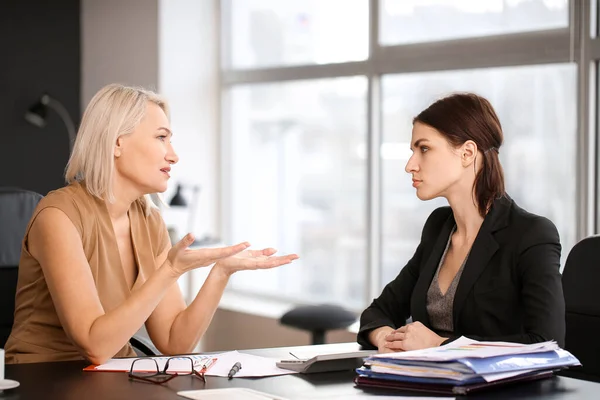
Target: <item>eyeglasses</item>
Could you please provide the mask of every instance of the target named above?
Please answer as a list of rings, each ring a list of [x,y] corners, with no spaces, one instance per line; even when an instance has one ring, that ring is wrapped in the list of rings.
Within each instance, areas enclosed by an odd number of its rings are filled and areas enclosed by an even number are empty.
[[[129,374],[130,380],[138,380],[158,384],[163,384],[178,376],[192,375],[200,379],[205,382],[204,372],[208,366],[212,363],[212,359],[207,359],[202,366],[202,372],[198,372],[194,367],[194,360],[190,357],[182,356],[184,357],[171,357],[166,360],[163,369],[159,368],[159,364],[155,358],[141,358],[133,360]]]

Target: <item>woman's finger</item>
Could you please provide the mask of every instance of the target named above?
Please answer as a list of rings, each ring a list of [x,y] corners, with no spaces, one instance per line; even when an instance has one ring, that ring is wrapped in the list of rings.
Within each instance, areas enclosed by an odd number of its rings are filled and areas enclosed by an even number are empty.
[[[265,248],[267,249],[257,250],[248,250],[248,254],[252,257],[269,256],[274,255],[277,251],[277,250],[273,248]]]
[[[211,248],[197,249],[191,250],[199,259],[208,260],[215,262],[221,259],[233,256],[247,249],[251,244],[244,242],[239,244],[231,246],[216,248]]]
[[[260,250],[261,255],[266,256],[270,256],[274,255],[277,251],[276,249],[272,248],[268,248]]]
[[[194,239],[194,235],[190,233],[187,233],[181,240],[176,243],[173,247],[177,252],[183,250],[187,248],[193,243]]]
[[[272,268],[290,263],[296,259],[298,259],[298,255],[292,254],[291,255],[272,257],[261,259],[260,258],[252,260],[252,268],[257,269],[267,269]]]
[[[403,332],[393,332],[389,334],[385,337],[385,339],[386,341],[391,342],[399,340],[405,340],[406,336],[407,335]]]
[[[388,348],[397,351],[404,351],[405,349],[405,341],[401,340],[397,340],[397,341],[386,342],[384,346]]]
[[[243,242],[236,245],[226,247],[218,248],[217,259],[220,259],[232,256],[241,252],[247,249],[251,245],[247,242]]]

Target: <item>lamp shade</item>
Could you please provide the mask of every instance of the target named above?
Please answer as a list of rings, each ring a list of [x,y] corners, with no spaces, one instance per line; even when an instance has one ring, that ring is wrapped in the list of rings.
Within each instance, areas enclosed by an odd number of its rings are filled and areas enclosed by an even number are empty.
[[[44,128],[47,123],[46,115],[48,109],[52,109],[59,115],[66,127],[69,138],[69,148],[71,150],[76,138],[76,132],[74,123],[70,116],[68,111],[61,102],[47,94],[44,94],[25,112],[24,116],[25,120],[31,124],[39,128]]]
[[[182,185],[178,184],[174,195],[171,199],[169,203],[170,206],[187,206],[187,202],[184,197],[182,193]]]
[[[46,123],[47,107],[40,101],[38,101],[29,108],[25,114],[25,119],[33,125],[41,128],[45,127]]]

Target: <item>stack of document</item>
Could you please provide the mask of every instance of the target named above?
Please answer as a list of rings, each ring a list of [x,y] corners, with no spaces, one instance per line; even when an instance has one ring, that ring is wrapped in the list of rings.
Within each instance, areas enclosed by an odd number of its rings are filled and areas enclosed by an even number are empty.
[[[356,369],[358,376],[354,379],[358,387],[378,387],[448,394],[466,394],[473,391],[516,381],[538,379],[551,376],[555,370],[580,365],[579,361],[567,351],[560,348],[552,341],[528,345],[504,342],[481,342],[462,337],[446,345],[430,349],[374,355],[366,359],[362,367]]]

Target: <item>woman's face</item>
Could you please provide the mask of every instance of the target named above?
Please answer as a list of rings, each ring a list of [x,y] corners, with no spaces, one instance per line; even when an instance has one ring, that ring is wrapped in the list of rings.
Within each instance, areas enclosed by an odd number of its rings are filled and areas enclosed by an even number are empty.
[[[449,193],[464,176],[464,152],[460,149],[455,148],[434,128],[419,122],[415,122],[412,131],[411,149],[413,153],[409,159],[405,168],[406,172],[412,175],[413,185],[416,189],[418,198],[422,200],[428,200],[440,197],[448,197]]]
[[[156,104],[148,102],[146,114],[134,131],[130,134],[119,137],[115,149],[115,168],[120,177],[134,185],[141,193],[161,193],[167,190],[167,184],[170,174],[171,165],[177,163],[178,157],[171,144],[171,137],[170,124],[163,110]]]

